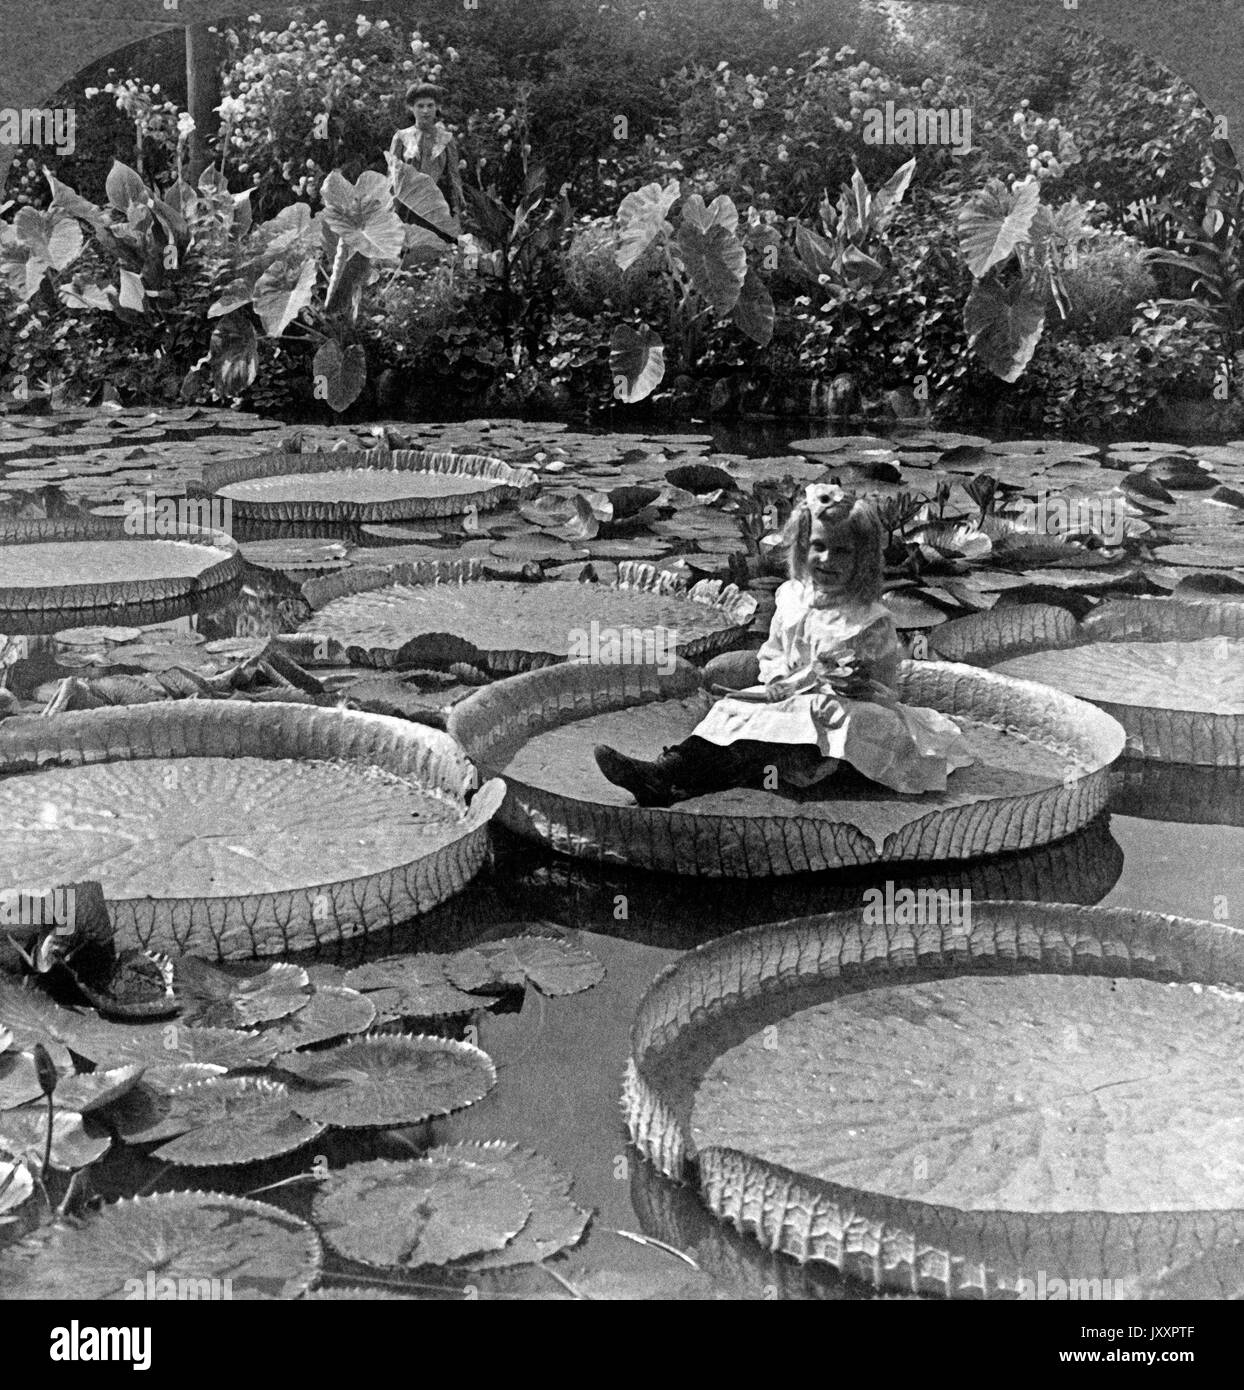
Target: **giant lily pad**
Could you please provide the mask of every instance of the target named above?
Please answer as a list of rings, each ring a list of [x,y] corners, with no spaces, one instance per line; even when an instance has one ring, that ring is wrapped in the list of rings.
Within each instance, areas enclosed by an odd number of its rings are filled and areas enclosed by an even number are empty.
[[[51,721],[7,720],[0,727],[0,790],[0,883],[44,881],[57,865],[78,865],[54,881],[101,880],[119,947],[155,946],[228,958],[282,952],[403,922],[460,888],[478,868],[485,851],[486,825],[503,795],[499,783],[475,791],[476,774],[452,740],[437,730],[381,716],[304,706],[185,702],[64,714]]]
[[[948,623],[931,636],[931,645],[939,656],[950,661],[988,665],[1011,656],[1056,648],[1073,643],[1077,639],[1078,625],[1074,617],[1067,609],[1047,604],[1016,604],[996,608],[984,613],[975,613]]]
[[[151,1297],[186,1298],[293,1298],[310,1286],[318,1275],[323,1253],[316,1233],[305,1221],[269,1204],[217,1193],[177,1192],[117,1201],[84,1221],[47,1226],[15,1247],[0,1251],[0,1280],[9,1298],[111,1300]],[[147,1287],[149,1271],[156,1271],[154,1296]]]
[[[532,1204],[521,1185],[498,1165],[444,1160],[437,1162],[422,1160],[398,1163],[381,1160],[357,1164],[330,1175],[316,1195],[312,1216],[328,1244],[347,1257],[374,1266],[407,1268],[441,1264],[473,1254],[501,1249],[527,1224]]]
[[[188,612],[201,596],[236,583],[243,566],[233,540],[218,531],[186,530],[172,536],[130,534],[121,519],[80,518],[66,521],[0,523],[0,627],[9,632],[51,632],[89,622],[105,609],[110,621],[158,621]]]
[[[1239,1253],[1244,1169],[1235,1136],[1243,1112],[1235,1061],[1244,1032],[1244,944],[1229,927],[1132,911],[974,902],[965,918],[932,907],[912,920],[855,910],[737,933],[688,953],[658,977],[637,1011],[624,1095],[628,1125],[639,1150],[669,1177],[688,1177],[693,1162],[707,1206],[775,1251],[826,1263],[885,1287],[955,1296],[1037,1297],[1036,1280],[1102,1281],[1144,1297],[1162,1272],[1213,1252]]]
[[[282,1062],[303,1083],[290,1094],[294,1111],[307,1118],[346,1128],[408,1125],[469,1106],[484,1097],[495,1083],[496,1073],[490,1057],[475,1046],[438,1037],[378,1034],[325,1050],[286,1057]]]
[[[1228,767],[1244,766],[1244,609],[1231,603],[1182,603],[1176,600],[1134,600],[1104,605],[1080,624],[1076,645],[1008,659],[994,668],[1005,674],[1045,682],[1102,706],[1127,729],[1129,751],[1159,761]]]
[[[381,522],[406,518],[456,515],[472,510],[488,510],[536,485],[538,476],[528,469],[514,468],[495,458],[475,454],[377,449],[362,453],[348,451],[308,455],[268,454],[207,464],[203,470],[204,486],[230,502],[237,517],[282,522],[328,521]]]
[[[559,666],[525,674],[480,690],[454,708],[448,725],[481,767],[503,771],[509,788],[501,819],[519,834],[542,840],[561,853],[688,874],[747,878],[875,862],[970,858],[1047,843],[1085,824],[1106,805],[1108,766],[1123,750],[1123,730],[1092,707],[1054,692],[958,666],[905,662],[899,681],[899,699],[956,716],[978,761],[952,776],[948,790],[907,797],[863,781],[830,780],[810,796],[742,788],[684,801],[669,809],[641,808],[599,774],[591,755],[595,743],[611,744],[632,756],[651,757],[690,733],[714,702],[703,677],[683,662],[668,676],[650,667]]]
[[[514,671],[571,659],[605,664],[640,659],[662,664],[672,661],[675,650],[694,658],[709,656],[734,644],[749,625],[756,606],[754,597],[717,581],[702,581],[689,587],[648,564],[622,564],[617,585],[546,583],[532,585],[508,582],[396,583],[392,575],[372,571],[358,577],[356,592],[349,592],[345,579],[306,592],[314,606],[322,594],[335,594],[301,626],[301,638],[340,644],[352,658],[386,666],[413,661],[413,642],[432,634],[451,634],[471,644],[494,671]]]

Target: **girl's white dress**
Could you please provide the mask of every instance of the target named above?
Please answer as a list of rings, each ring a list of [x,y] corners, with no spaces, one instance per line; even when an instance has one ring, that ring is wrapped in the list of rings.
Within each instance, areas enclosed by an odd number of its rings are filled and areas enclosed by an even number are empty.
[[[948,773],[974,762],[963,734],[953,719],[935,710],[901,705],[888,687],[878,687],[870,699],[853,699],[833,693],[824,675],[845,655],[853,652],[866,676],[878,662],[890,664],[901,652],[890,611],[879,603],[849,603],[833,607],[813,607],[813,585],[793,579],[779,587],[770,634],[759,653],[761,684],[780,676],[794,681],[802,690],[773,704],[726,696],[716,703],[693,733],[721,746],[745,739],[784,745],[816,745],[825,760],[806,774],[792,768],[783,775],[792,785],[807,786],[830,774],[843,759],[873,781],[898,792],[915,794],[946,789]]]

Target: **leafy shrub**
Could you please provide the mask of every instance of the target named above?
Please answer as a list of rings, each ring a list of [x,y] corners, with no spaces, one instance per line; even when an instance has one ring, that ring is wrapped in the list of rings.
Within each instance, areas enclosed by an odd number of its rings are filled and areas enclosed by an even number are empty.
[[[666,96],[679,114],[663,123],[656,142],[655,167],[680,179],[686,190],[710,199],[720,191],[786,215],[810,216],[827,190],[847,182],[856,166],[869,182],[886,179],[910,152],[901,147],[865,143],[863,113],[869,108],[883,109],[887,100],[904,107],[948,107],[966,104],[965,90],[946,79],[907,80],[857,58],[854,49],[821,49],[801,60],[799,69],[770,67],[767,72],[735,72],[725,62],[712,70],[701,67],[685,71],[666,81]],[[947,147],[929,147],[921,151],[919,178],[932,183],[952,165],[951,154]]]
[[[1062,271],[1062,281],[1068,307],[1067,318],[1060,320],[1055,310],[1047,316],[1047,324],[1059,333],[1076,335],[1085,340],[1101,340],[1128,333],[1137,305],[1154,297],[1157,289],[1156,283],[1143,258],[1143,248],[1132,238],[1120,235],[1098,235],[1089,241],[1073,263]]]
[[[1170,396],[1209,394],[1221,361],[1213,328],[1150,303],[1140,307],[1129,333],[1090,343],[1049,336],[1043,338],[1011,401],[1017,406],[1026,402],[1033,417],[1050,428],[1093,432],[1141,422],[1146,413]]]
[[[297,199],[315,199],[330,169],[343,169],[352,180],[364,169],[379,163],[393,131],[409,121],[402,103],[405,91],[414,82],[438,82],[449,59],[414,31],[408,35],[385,19],[374,24],[361,14],[348,33],[332,33],[326,20],[291,19],[283,30],[247,24],[226,32],[230,60],[222,80],[222,139],[227,155],[226,169],[256,188],[256,211],[261,216]],[[317,128],[324,130],[325,139],[316,139]]]
[[[613,218],[598,218],[579,225],[573,233],[563,266],[569,305],[578,313],[590,317],[606,306],[624,313],[653,313],[663,289],[660,254],[655,244],[624,272],[618,267],[616,259],[619,241]]]

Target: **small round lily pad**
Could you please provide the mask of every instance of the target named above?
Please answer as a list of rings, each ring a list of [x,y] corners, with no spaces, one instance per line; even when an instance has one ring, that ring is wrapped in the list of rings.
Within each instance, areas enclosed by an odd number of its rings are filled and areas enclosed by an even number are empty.
[[[531,1218],[505,1248],[472,1258],[472,1267],[476,1269],[500,1268],[539,1262],[578,1243],[587,1228],[592,1214],[569,1200],[572,1179],[558,1170],[546,1156],[514,1143],[499,1140],[481,1143],[466,1142],[432,1148],[425,1157],[431,1162],[453,1161],[469,1163],[489,1168],[517,1181],[532,1202]]]
[[[366,1037],[323,1051],[286,1057],[282,1063],[297,1075],[300,1085],[290,1093],[294,1111],[306,1118],[345,1128],[384,1127],[413,1124],[430,1117],[447,1114],[480,1101],[495,1084],[496,1074],[492,1060],[483,1051],[469,1044],[437,1037],[398,1035]]]
[[[211,1192],[177,1192],[117,1201],[79,1223],[48,1225],[17,1246],[0,1251],[0,1283],[9,1299],[120,1299],[146,1297],[146,1271],[158,1271],[158,1280],[172,1280],[172,1298],[294,1298],[317,1278],[323,1256],[317,1233],[305,1221],[267,1203]],[[160,1282],[156,1293],[171,1286]]]
[[[312,1218],[330,1246],[350,1259],[374,1266],[407,1268],[441,1264],[485,1251],[500,1250],[523,1229],[532,1211],[531,1202],[518,1182],[495,1166],[458,1161],[426,1161],[394,1162],[379,1160],[354,1165],[330,1175],[315,1198]]]
[[[560,938],[537,936],[520,936],[483,943],[454,954],[446,961],[445,972],[452,983],[469,992],[520,987],[529,982],[542,993],[552,996],[573,994],[591,988],[605,977],[604,965],[588,952]]]
[[[307,1005],[264,1031],[264,1037],[279,1046],[280,1051],[290,1051],[353,1034],[364,1032],[376,1021],[376,1005],[360,992],[345,987],[316,984]]]
[[[346,984],[350,988],[364,992],[376,1008],[382,1020],[401,1018],[433,1018],[464,1014],[486,1007],[495,1000],[473,993],[467,993],[450,982],[445,971],[446,957],[433,953],[417,953],[406,956],[397,956],[372,962],[351,970],[346,974]]]
[[[159,1159],[184,1166],[232,1166],[270,1158],[296,1150],[322,1133],[325,1125],[299,1117],[292,1110],[288,1088],[278,1081],[254,1077],[226,1077],[197,1082],[169,1093],[168,1100],[168,1122],[182,1127],[183,1132],[156,1152]]]

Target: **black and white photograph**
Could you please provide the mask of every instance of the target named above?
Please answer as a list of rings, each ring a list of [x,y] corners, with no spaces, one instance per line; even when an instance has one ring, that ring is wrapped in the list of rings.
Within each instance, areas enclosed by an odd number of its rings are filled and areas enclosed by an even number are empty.
[[[384,0],[256,6],[234,0],[0,0],[0,1300],[46,1307],[5,1314],[0,1373],[98,1361],[169,1377],[236,1366],[237,1338],[266,1336],[248,1369],[275,1376],[296,1318],[253,1302],[835,1302],[873,1345],[949,1319],[948,1301],[1017,1304],[967,1314],[1045,1377],[1082,1363],[1191,1367],[1213,1350],[1221,1305],[1244,1297],[1244,2],[1229,0]],[[985,1342],[955,1349],[946,1374],[997,1368]],[[376,1309],[395,1337],[421,1324]]]

